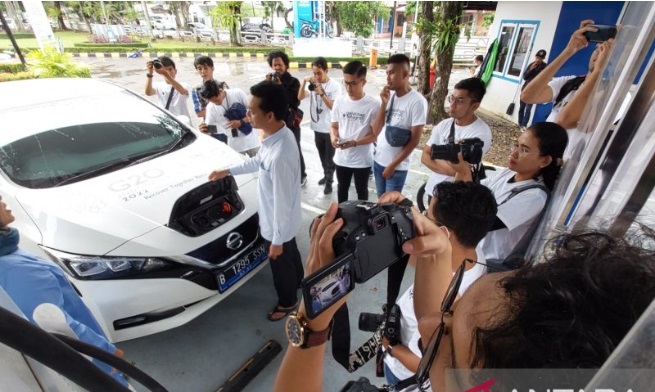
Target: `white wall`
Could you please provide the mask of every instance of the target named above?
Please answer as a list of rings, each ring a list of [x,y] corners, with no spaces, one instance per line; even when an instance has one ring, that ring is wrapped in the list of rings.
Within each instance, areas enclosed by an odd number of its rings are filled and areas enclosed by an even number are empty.
[[[532,20],[540,22],[536,34],[530,59],[528,63],[532,61],[537,50],[544,49],[548,51],[546,62],[555,57],[550,51],[560,13],[562,2],[548,2],[544,1],[534,2],[516,2],[500,1],[497,6],[494,21],[489,30],[489,43],[499,36],[499,32],[502,20]],[[517,82],[501,79],[494,76],[487,87],[487,92],[481,106],[485,109],[502,114],[509,118],[505,113],[507,108],[512,101],[518,86]],[[516,108],[511,118],[518,123],[518,114],[519,99],[517,94],[516,101]]]

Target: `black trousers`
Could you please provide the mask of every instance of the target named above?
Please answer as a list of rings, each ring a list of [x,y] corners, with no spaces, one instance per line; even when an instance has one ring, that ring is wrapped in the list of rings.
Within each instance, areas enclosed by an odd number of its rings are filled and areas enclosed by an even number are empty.
[[[336,175],[338,183],[338,190],[337,194],[339,203],[343,202],[348,200],[348,193],[352,177],[354,176],[357,195],[359,200],[368,200],[369,193],[368,190],[368,180],[371,169],[370,167],[364,168],[353,168],[336,165]]]
[[[335,150],[331,143],[330,137],[330,133],[323,133],[315,131],[315,144],[318,151],[324,173],[324,177],[327,183],[332,184],[334,177],[335,165],[333,159],[335,154]]]
[[[274,260],[268,260],[273,274],[273,278],[274,286],[278,296],[278,305],[282,307],[289,307],[293,306],[298,302],[297,291],[304,275],[304,271],[300,254],[296,242],[295,237],[293,239],[283,244],[283,253]],[[270,241],[267,241],[267,247],[270,247]]]
[[[300,143],[301,139],[301,131],[300,127],[296,128],[290,128],[293,133],[296,140],[299,151],[301,170],[301,179],[307,176],[306,173],[305,162]]]

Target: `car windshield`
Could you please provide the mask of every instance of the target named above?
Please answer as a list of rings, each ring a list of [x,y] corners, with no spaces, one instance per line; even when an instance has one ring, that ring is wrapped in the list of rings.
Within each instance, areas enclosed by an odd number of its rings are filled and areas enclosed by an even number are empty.
[[[196,139],[193,133],[186,130],[177,120],[156,107],[128,92],[107,93],[101,97],[81,97],[34,105],[27,108],[15,109],[0,113],[0,117],[9,129],[0,142],[0,169],[16,184],[30,188],[48,188],[104,174],[186,145]]]

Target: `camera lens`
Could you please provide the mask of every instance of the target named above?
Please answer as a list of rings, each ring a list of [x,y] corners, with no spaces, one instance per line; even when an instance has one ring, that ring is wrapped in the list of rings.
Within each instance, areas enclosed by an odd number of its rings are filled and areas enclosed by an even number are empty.
[[[162,67],[162,64],[159,59],[156,59],[152,61],[154,68],[159,69],[163,68]]]

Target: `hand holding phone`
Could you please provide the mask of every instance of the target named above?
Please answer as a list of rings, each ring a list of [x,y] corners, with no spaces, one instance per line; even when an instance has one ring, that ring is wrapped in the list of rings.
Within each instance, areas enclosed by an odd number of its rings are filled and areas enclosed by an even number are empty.
[[[342,147],[348,143],[348,141],[347,140],[339,139],[336,144],[337,144],[338,147]]]
[[[597,29],[595,32],[591,31],[586,31],[584,34],[585,38],[590,42],[604,42],[608,40],[616,37],[617,31],[617,27],[609,25],[591,25],[588,27],[593,27]]]

